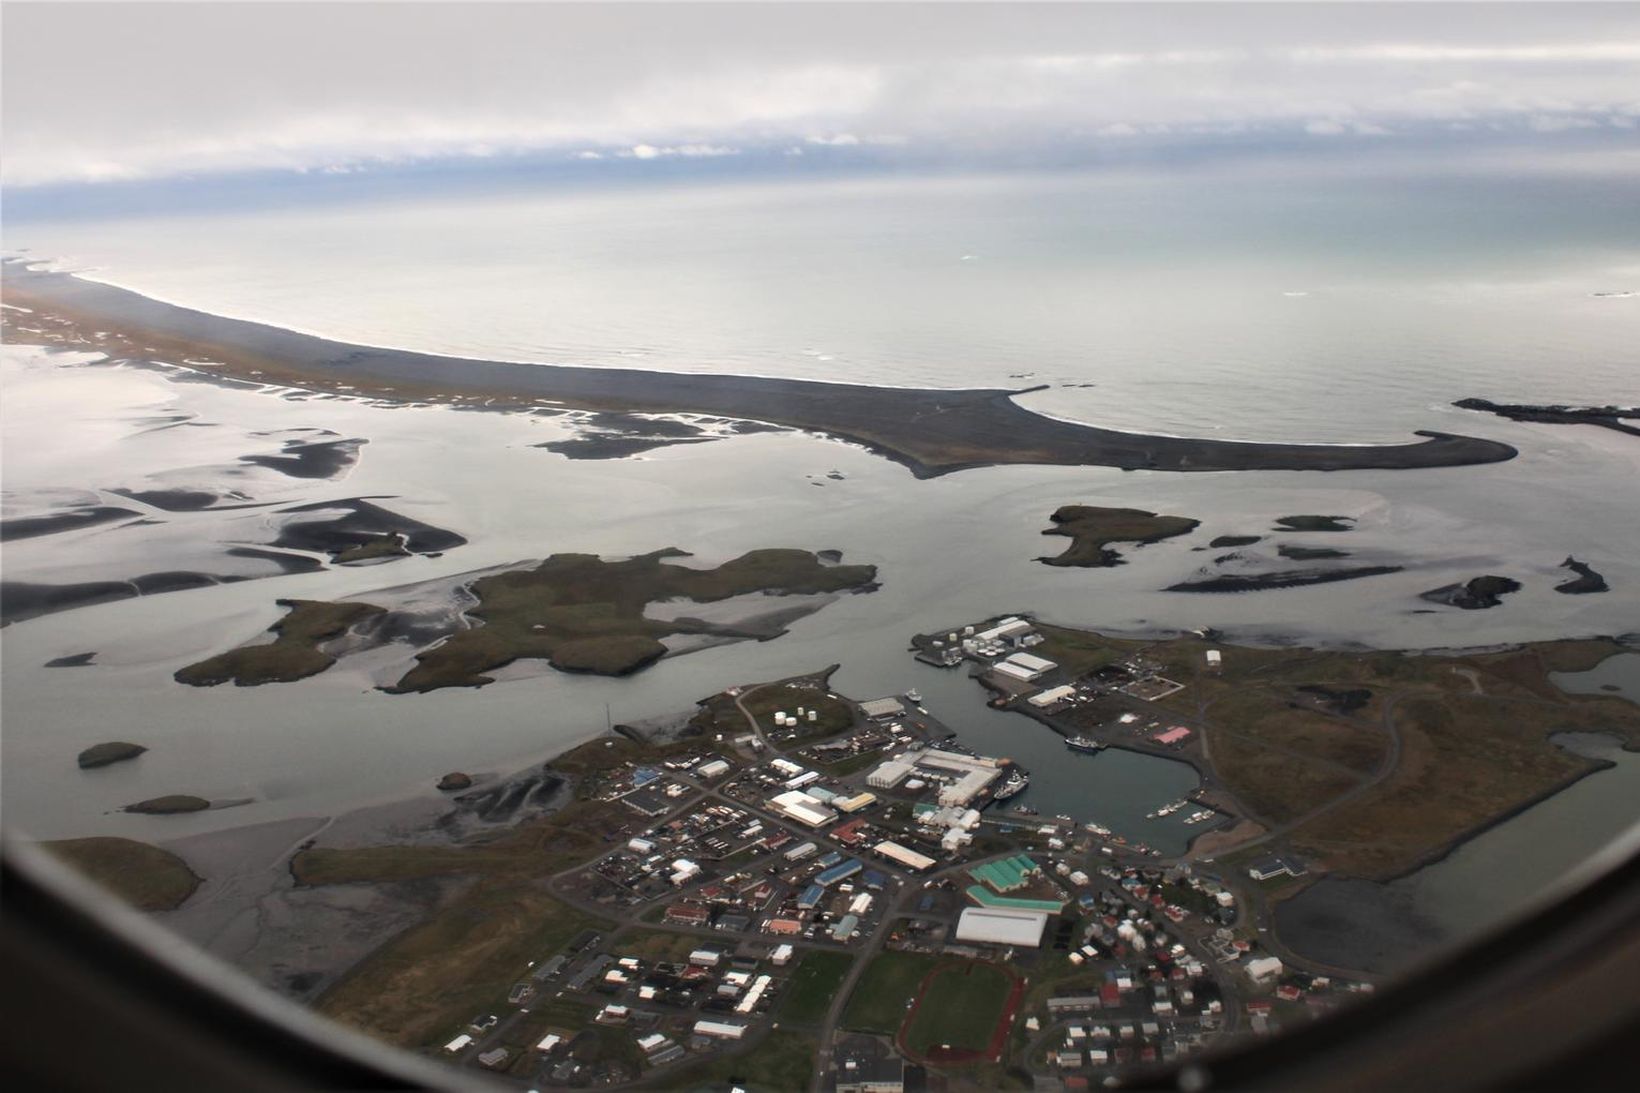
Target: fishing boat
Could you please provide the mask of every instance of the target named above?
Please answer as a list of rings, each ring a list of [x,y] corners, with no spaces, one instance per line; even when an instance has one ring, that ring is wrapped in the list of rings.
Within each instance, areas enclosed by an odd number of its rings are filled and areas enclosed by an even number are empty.
[[[1029,784],[1029,776],[1022,768],[1014,767],[1007,778],[995,792],[994,799],[998,801],[1006,800],[1023,791]]]
[[[909,689],[904,693],[904,697],[913,703],[920,706],[923,700],[918,690],[914,689]]]
[[[1105,746],[1101,743],[1085,736],[1077,736],[1065,739],[1067,748],[1073,751],[1085,753],[1094,753],[1099,751]]]

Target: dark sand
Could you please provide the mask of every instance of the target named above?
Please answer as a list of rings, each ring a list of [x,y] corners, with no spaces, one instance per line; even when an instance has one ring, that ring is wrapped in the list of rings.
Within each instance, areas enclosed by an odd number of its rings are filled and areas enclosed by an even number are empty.
[[[385,536],[402,536],[404,549],[412,553],[442,552],[465,545],[467,541],[463,536],[388,510],[363,497],[307,503],[277,510],[282,514],[326,513],[335,510],[344,510],[343,514],[326,519],[286,521],[271,547],[340,555]]]
[[[1392,973],[1417,962],[1450,938],[1448,931],[1418,912],[1408,894],[1386,885],[1351,877],[1325,877],[1294,897],[1277,903],[1274,912],[1276,933],[1284,945],[1299,956],[1332,966],[1380,974]]]
[[[1511,579],[1494,575],[1484,575],[1463,583],[1447,585],[1421,594],[1420,598],[1427,601],[1468,610],[1488,609],[1502,604],[1501,596],[1517,592],[1522,585]]]
[[[1610,588],[1603,576],[1586,563],[1569,556],[1562,564],[1562,568],[1571,569],[1577,576],[1553,587],[1554,591],[1565,594],[1588,594],[1604,592]]]
[[[1016,391],[997,389],[936,390],[886,388],[784,379],[503,363],[350,345],[251,322],[213,316],[65,274],[38,272],[9,261],[3,267],[7,299],[35,311],[30,324],[48,329],[47,336],[12,333],[12,340],[88,349],[141,360],[217,362],[200,368],[210,374],[400,400],[474,401],[484,405],[538,408],[544,401],[566,408],[645,413],[691,412],[790,426],[863,444],[926,477],[997,463],[1095,465],[1176,471],[1401,469],[1495,462],[1513,458],[1514,447],[1482,439],[1421,431],[1421,441],[1399,445],[1349,446],[1249,443],[1125,433],[1045,418],[1015,404]]]
[[[1241,575],[1225,575],[1178,583],[1167,587],[1164,591],[1208,593],[1227,593],[1298,587],[1342,581],[1401,571],[1401,566],[1360,566],[1325,570],[1289,571]]]
[[[1553,424],[1589,424],[1640,437],[1640,427],[1626,423],[1624,419],[1633,420],[1640,419],[1640,407],[1577,407],[1562,405],[1499,404],[1482,398],[1467,398],[1454,403],[1456,407],[1494,414],[1511,420]]]
[[[19,540],[91,527],[140,516],[137,511],[110,506],[93,506],[44,515],[20,517],[0,521],[0,542]]]

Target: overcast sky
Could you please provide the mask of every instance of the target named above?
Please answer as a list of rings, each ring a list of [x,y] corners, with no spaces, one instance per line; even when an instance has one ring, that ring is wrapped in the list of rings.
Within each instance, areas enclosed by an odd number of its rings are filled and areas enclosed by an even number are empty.
[[[1533,164],[1640,170],[1640,5],[1092,5],[642,5],[6,4],[4,8],[4,181],[13,187],[270,170],[345,171],[428,161],[533,156],[631,161],[765,154],[824,156],[829,148],[879,149],[884,156],[934,149],[978,162],[1027,149],[1117,149],[1135,142],[1230,145],[1279,139],[1358,147],[1496,134]]]

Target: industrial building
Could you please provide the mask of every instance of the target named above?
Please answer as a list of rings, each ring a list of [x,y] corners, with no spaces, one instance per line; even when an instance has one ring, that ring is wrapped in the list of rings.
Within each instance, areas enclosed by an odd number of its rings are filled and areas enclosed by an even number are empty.
[[[958,941],[963,941],[1033,948],[1039,947],[1049,918],[1047,912],[989,908],[967,908],[960,915],[955,937]]]
[[[988,629],[971,635],[976,642],[989,642],[1002,641],[1017,642],[1033,632],[1032,623],[1017,617],[1006,617]]]
[[[814,877],[814,884],[823,888],[827,888],[860,872],[863,868],[863,863],[855,858],[833,866],[821,872]]]
[[[988,885],[998,893],[1005,894],[1025,887],[1031,879],[1041,874],[1041,867],[1027,855],[1016,855],[998,861],[985,863],[967,870],[972,878]]]
[[[915,871],[924,871],[933,867],[936,863],[934,859],[905,847],[895,841],[883,841],[875,847],[877,853],[888,859]]]
[[[772,811],[812,828],[820,828],[837,820],[837,813],[826,807],[819,800],[799,790],[793,789],[781,793],[770,799],[769,806]]]
[[[912,763],[899,760],[890,760],[881,764],[868,775],[867,782],[872,788],[888,789],[896,787],[909,776],[914,768]]]
[[[889,697],[866,701],[861,704],[861,709],[867,718],[874,720],[884,720],[900,717],[905,714],[905,708],[903,703],[899,698]]]
[[[703,1020],[696,1021],[692,1031],[695,1035],[700,1036],[719,1039],[738,1040],[742,1038],[748,1027],[744,1024],[723,1021]]]
[[[993,666],[993,670],[1025,682],[1033,682],[1058,667],[1055,662],[1027,653],[1015,653],[999,663]]]
[[[919,754],[907,756],[915,765],[947,776],[956,775],[956,780],[941,787],[937,797],[941,806],[966,806],[1001,776],[1003,760],[987,757],[978,757],[936,749],[930,749]]]
[[[1071,685],[1062,685],[1057,687],[1042,691],[1032,696],[1027,700],[1031,706],[1041,709],[1057,705],[1071,700],[1076,695],[1076,688]]]
[[[852,938],[858,928],[859,917],[851,912],[842,916],[831,932],[832,939],[841,942],[845,942]]]

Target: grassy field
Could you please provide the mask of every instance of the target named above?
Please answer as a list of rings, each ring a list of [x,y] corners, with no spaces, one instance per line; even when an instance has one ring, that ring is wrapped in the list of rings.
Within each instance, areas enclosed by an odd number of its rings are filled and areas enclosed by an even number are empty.
[[[1423,696],[1402,703],[1396,714],[1403,740],[1402,757],[1393,776],[1367,794],[1299,828],[1293,835],[1295,846],[1341,871],[1374,878],[1391,876],[1506,813],[1551,792],[1595,768],[1594,762],[1547,744],[1546,737],[1556,731],[1609,731],[1626,721],[1632,741],[1640,731],[1640,712],[1628,705],[1625,719],[1616,708],[1585,705],[1562,707],[1479,696]]]
[[[1091,632],[1043,624],[1036,627],[1046,640],[1032,652],[1059,663],[1069,673],[1077,675],[1084,674],[1119,660],[1143,648],[1147,643],[1110,638]]]
[[[1058,557],[1039,559],[1053,566],[1105,567],[1123,564],[1120,554],[1107,548],[1114,542],[1130,542],[1141,545],[1188,533],[1199,525],[1199,521],[1177,516],[1166,516],[1138,509],[1070,505],[1062,507],[1050,516],[1055,526],[1043,531],[1045,535],[1070,536],[1073,541]]]
[[[1500,652],[1442,655],[1389,651],[1347,651],[1244,647],[1186,637],[1146,644],[1043,624],[1046,642],[1035,651],[1079,673],[1139,651],[1187,689],[1156,706],[1190,716],[1204,707],[1213,771],[1234,795],[1267,822],[1287,823],[1346,793],[1380,770],[1392,740],[1382,725],[1388,708],[1401,739],[1401,759],[1381,784],[1292,832],[1295,847],[1325,868],[1371,877],[1395,875],[1594,768],[1593,763],[1556,747],[1548,738],[1559,731],[1603,731],[1640,744],[1640,707],[1614,696],[1572,696],[1555,687],[1549,673],[1587,670],[1624,648],[1605,638],[1539,643]],[[1326,697],[1304,687],[1372,692],[1347,718],[1316,708]],[[1221,669],[1208,672],[1204,652],[1211,647],[1222,651]]]
[[[803,683],[766,685],[742,697],[743,704],[753,715],[765,733],[783,736],[791,730],[775,727],[774,714],[780,711],[795,716],[798,705],[817,711],[817,720],[812,724],[804,720],[796,729],[804,737],[825,737],[847,730],[854,724],[854,711],[849,703],[830,696],[823,686],[817,687]]]
[[[543,888],[541,877],[593,855],[605,845],[595,832],[607,829],[613,819],[609,806],[579,802],[544,820],[524,824],[491,839],[457,847],[390,846],[341,849],[317,847],[297,853],[290,868],[300,885],[379,883],[443,876],[471,878],[423,921],[388,940],[327,991],[317,1002],[318,1011],[396,1045],[417,1047],[445,1040],[478,1013],[497,1008],[529,963],[552,954],[585,927],[607,930],[609,925],[557,901]]]
[[[469,612],[485,625],[453,633],[444,642],[417,655],[417,665],[391,690],[426,691],[449,686],[476,686],[491,681],[486,673],[521,658],[543,658],[559,669],[609,675],[630,674],[665,654],[659,638],[691,629],[686,625],[644,618],[648,603],[677,598],[711,602],[750,592],[809,593],[863,588],[876,578],[874,566],[824,566],[815,555],[798,549],[755,550],[708,571],[666,563],[684,554],[670,549],[615,562],[584,554],[554,554],[532,570],[515,570],[481,578],[471,586],[480,603]]]
[[[710,940],[689,935],[662,931],[634,929],[625,931],[608,942],[609,951],[614,952],[623,957],[630,956],[649,961],[664,962],[686,962],[691,952],[702,948],[722,950],[723,946],[715,944]]]
[[[888,1035],[896,1033],[903,1022],[909,1005],[923,979],[943,958],[930,954],[895,952],[882,952],[874,957],[856,985],[842,1014],[842,1025],[851,1030]]]
[[[794,1093],[808,1087],[819,1045],[811,1035],[782,1027],[771,1032],[746,1050],[672,1072],[656,1082],[652,1088],[679,1091],[719,1093],[733,1084],[754,1093]]]
[[[903,1039],[907,1049],[921,1057],[932,1047],[948,1046],[960,1050],[981,1051],[988,1047],[1002,1015],[1014,983],[1014,977],[1000,966],[976,962],[961,962],[942,967],[931,980],[904,1032]]]
[[[153,911],[171,910],[185,902],[202,882],[179,857],[155,846],[129,839],[113,837],[90,837],[40,843],[41,847],[69,864],[92,880],[140,910]]]
[[[836,734],[852,727],[855,721],[854,708],[847,701],[830,696],[827,671],[764,684],[740,694],[740,701],[752,715],[764,732],[778,741],[795,730],[774,726],[774,713],[783,712],[796,716],[797,706],[818,711],[818,718],[812,725],[805,720],[795,731],[803,738],[819,739]],[[701,701],[699,711],[691,722],[708,736],[718,733],[739,734],[748,731],[747,721],[735,699],[723,692]]]
[[[335,659],[321,652],[319,645],[343,634],[360,621],[383,612],[383,608],[363,603],[337,603],[301,600],[279,600],[279,604],[288,608],[290,612],[270,629],[277,636],[272,643],[240,647],[177,670],[173,677],[179,682],[195,686],[212,686],[231,681],[241,686],[293,681],[317,674],[331,666]]]
[[[849,954],[812,950],[805,954],[793,972],[778,1004],[777,1015],[779,1021],[810,1024],[822,1021],[836,992],[855,960]]]
[[[1293,751],[1326,764],[1337,764],[1363,776],[1377,771],[1387,751],[1388,735],[1379,728],[1369,727],[1353,720],[1292,706],[1293,692],[1273,693],[1248,688],[1215,702],[1207,714],[1214,723],[1233,727],[1237,733],[1256,742]],[[1375,703],[1367,709],[1376,709],[1381,703]],[[1365,721],[1366,710],[1359,717]]]

